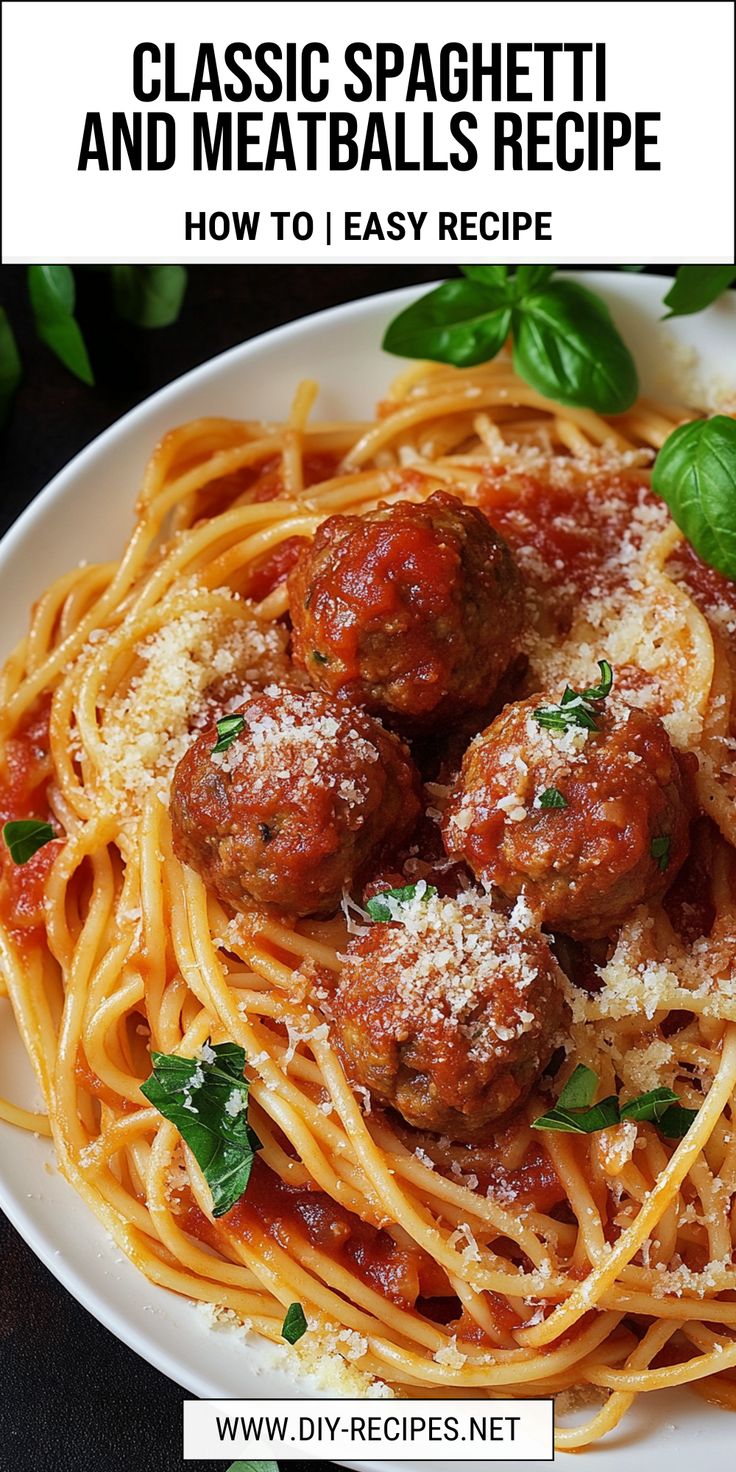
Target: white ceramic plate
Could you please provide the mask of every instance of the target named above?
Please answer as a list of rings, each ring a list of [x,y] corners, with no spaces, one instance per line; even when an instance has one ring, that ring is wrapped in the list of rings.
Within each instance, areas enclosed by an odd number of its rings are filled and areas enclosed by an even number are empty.
[[[0,544],[0,627],[4,654],[24,632],[29,604],[53,578],[81,559],[103,560],[117,555],[131,524],[133,502],[147,457],[160,436],[173,425],[202,414],[273,418],[283,417],[298,379],[315,376],[322,386],[316,412],[319,417],[368,417],[399,364],[379,351],[384,325],[423,288],[381,295],[303,319],[232,350],[189,373],[125,416],[71,462],[30,506]],[[227,1332],[213,1332],[189,1302],[150,1285],[124,1258],[55,1169],[49,1144],[0,1123],[0,1204],[33,1250],[67,1288],[97,1319],[154,1366],[199,1397],[250,1396],[265,1398],[314,1393],[304,1382],[297,1385],[275,1364],[279,1351]],[[612,272],[583,275],[580,279],[604,293],[638,361],[644,391],[663,396],[673,391],[673,378],[686,376],[699,402],[729,383],[736,391],[736,294],[731,293],[703,314],[658,327],[665,280]],[[662,1472],[673,1456],[707,1456],[713,1466],[724,1466],[733,1445],[733,1424],[723,1412],[707,1410],[685,1392],[641,1399],[618,1432],[597,1448],[594,1460],[617,1472]],[[39,1104],[7,1002],[0,1000],[0,1049],[3,1093],[33,1107]],[[395,1472],[396,1464],[349,1463]],[[440,1472],[463,1463],[433,1464]]]

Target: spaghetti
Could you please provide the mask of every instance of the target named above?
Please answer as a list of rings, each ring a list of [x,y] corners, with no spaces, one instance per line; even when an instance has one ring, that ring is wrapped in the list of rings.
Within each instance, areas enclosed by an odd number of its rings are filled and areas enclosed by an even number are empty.
[[[716,1405],[736,1406],[736,1129],[736,955],[733,683],[736,676],[736,591],[697,560],[648,488],[648,462],[675,422],[667,409],[644,401],[614,422],[541,399],[502,359],[470,371],[418,365],[397,380],[374,423],[309,423],[316,385],[303,383],[283,426],[202,418],[167,434],[147,466],[132,534],[119,563],[80,567],[61,578],[35,603],[28,634],[6,663],[2,688],[2,818],[52,820],[57,837],[20,868],[4,853],[0,935],[3,983],[47,1106],[42,1117],[0,1100],[2,1119],[52,1136],[62,1171],[121,1248],[148,1278],[280,1341],[285,1308],[300,1302],[310,1329],[292,1353],[305,1368],[342,1367],[341,1387],[418,1394],[554,1394],[581,1387],[604,1400],[585,1423],[557,1429],[559,1448],[580,1449],[613,1429],[638,1394],[683,1384]],[[592,654],[604,649],[627,701],[661,715],[674,747],[697,755],[700,816],[690,859],[667,898],[637,907],[605,951],[586,955],[593,981],[568,984],[571,1047],[564,1069],[583,1062],[611,1093],[670,1085],[697,1115],[681,1141],[665,1140],[650,1122],[619,1123],[592,1135],[532,1132],[545,1089],[482,1145],[415,1133],[351,1086],[308,983],[314,969],[340,975],[346,916],[296,921],[268,907],[228,910],[174,854],[167,808],[172,771],[197,732],[251,688],[294,682],[288,652],[286,571],[326,516],[444,491],[482,508],[512,548],[525,579],[527,688],[588,681]],[[238,1043],[248,1058],[252,1125],[262,1143],[245,1196],[219,1218],[193,1154],[139,1091],[150,1072],[149,1049],[192,1057],[209,1041]]]

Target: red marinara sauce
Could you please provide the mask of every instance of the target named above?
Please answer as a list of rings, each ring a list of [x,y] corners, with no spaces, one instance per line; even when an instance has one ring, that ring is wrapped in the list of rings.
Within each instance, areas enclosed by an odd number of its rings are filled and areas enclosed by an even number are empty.
[[[546,616],[551,617],[561,633],[568,629],[581,599],[609,592],[626,578],[626,563],[621,548],[635,553],[647,533],[652,510],[659,504],[637,476],[598,470],[587,475],[571,469],[569,475],[556,479],[543,473],[509,472],[500,467],[497,473],[488,472],[474,499],[512,550],[529,588],[541,598]]]
[[[283,497],[285,493],[281,455],[274,455],[256,465],[245,466],[204,486],[197,496],[196,507],[196,518],[214,516],[228,509],[236,499],[246,504],[262,503]],[[332,452],[307,452],[302,459],[303,484],[305,488],[334,477],[340,457]]]
[[[50,699],[46,698],[38,703],[6,743],[6,760],[0,767],[0,828],[8,821],[32,818],[53,822],[47,798],[47,789],[51,771],[49,751],[49,721]],[[0,916],[21,950],[43,943],[45,934],[43,904],[46,880],[53,863],[63,845],[63,839],[55,839],[42,847],[23,865],[15,864],[4,841],[0,843]]]
[[[283,1248],[293,1247],[295,1252],[305,1240],[390,1301],[402,1307],[414,1307],[418,1297],[452,1296],[452,1289],[443,1269],[418,1247],[399,1247],[388,1233],[359,1219],[317,1187],[290,1187],[256,1157],[246,1193],[221,1222],[227,1232],[251,1241],[265,1232]],[[195,1205],[188,1210],[184,1224],[186,1231],[215,1247],[221,1244],[217,1226],[213,1226]]]

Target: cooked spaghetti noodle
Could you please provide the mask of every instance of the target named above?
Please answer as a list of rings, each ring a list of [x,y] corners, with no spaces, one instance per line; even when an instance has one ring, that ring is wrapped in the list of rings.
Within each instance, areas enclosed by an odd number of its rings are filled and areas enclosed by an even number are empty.
[[[376,1381],[398,1394],[551,1394],[588,1386],[604,1400],[586,1424],[557,1430],[559,1448],[580,1449],[612,1429],[639,1393],[685,1384],[714,1404],[736,1407],[736,1188],[735,771],[731,722],[736,661],[736,590],[700,564],[648,488],[648,464],[675,422],[669,410],[645,401],[614,421],[546,401],[516,378],[505,358],[471,371],[416,366],[397,380],[374,423],[310,423],[315,384],[302,384],[284,425],[199,419],[167,434],[146,470],[132,535],[119,563],[77,567],[35,603],[28,634],[6,663],[2,686],[3,818],[51,817],[60,836],[17,869],[5,853],[0,938],[3,982],[47,1107],[42,1117],[0,1100],[2,1119],[52,1136],[62,1171],[121,1248],[150,1280],[229,1315],[278,1342],[286,1306],[301,1302],[311,1331],[292,1352],[310,1370],[322,1359],[347,1366],[342,1383],[367,1392]],[[682,1103],[700,1112],[681,1141],[665,1141],[652,1124],[627,1122],[591,1135],[533,1133],[529,1125],[545,1106],[543,1089],[482,1147],[417,1136],[351,1086],[307,984],[311,967],[339,974],[346,919],[297,920],[263,907],[230,912],[174,854],[167,808],[171,772],[196,732],[249,687],[290,681],[285,570],[327,515],[426,497],[439,489],[482,508],[513,549],[526,583],[528,688],[588,681],[592,656],[606,652],[626,699],[661,716],[674,746],[697,754],[700,817],[692,854],[672,901],[644,904],[622,925],[589,986],[569,985],[571,1051],[563,1067],[586,1063],[610,1092],[674,1085]],[[251,1081],[251,1120],[262,1144],[249,1188],[233,1210],[215,1219],[206,1182],[177,1132],[139,1093],[150,1070],[149,1048],[193,1057],[208,1039],[244,1047]]]

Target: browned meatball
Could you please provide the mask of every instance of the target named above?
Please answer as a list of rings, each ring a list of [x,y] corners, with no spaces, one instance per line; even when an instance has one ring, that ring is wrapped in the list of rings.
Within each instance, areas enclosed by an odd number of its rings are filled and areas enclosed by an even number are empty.
[[[535,717],[535,711],[560,699],[557,695],[539,696],[508,706],[468,748],[456,787],[444,815],[444,837],[448,854],[464,858],[482,882],[497,885],[509,898],[523,894],[543,922],[580,940],[608,935],[638,903],[664,894],[687,855],[692,811],[689,776],[695,758],[677,756],[659,719],[614,699],[591,703],[597,731],[568,726],[558,730],[543,728]]]
[[[236,907],[252,902],[271,903],[296,914],[326,914],[338,908],[343,890],[375,855],[385,840],[405,840],[420,811],[419,782],[407,748],[367,713],[313,691],[298,692],[271,686],[239,707],[242,726],[226,751],[212,752],[218,736],[215,727],[198,736],[175,770],[170,806],[176,854],[195,869],[222,900]]]
[[[294,659],[305,667],[317,688],[343,693],[364,706],[413,724],[446,723],[465,710],[486,706],[515,652],[523,614],[520,577],[509,549],[480,511],[445,493],[436,493],[423,503],[398,502],[363,515],[333,515],[318,530],[312,546],[304,550],[288,578]]]
[[[488,895],[466,890],[456,898],[440,897],[420,883],[409,903],[392,902],[395,922],[374,924],[366,935],[352,938],[331,1003],[333,1031],[349,1076],[385,1105],[395,1108],[409,1124],[467,1142],[482,1137],[488,1126],[522,1104],[553,1053],[565,1012],[560,973],[546,938],[531,923],[530,913],[520,901],[509,918],[493,909]]]

